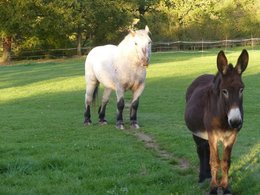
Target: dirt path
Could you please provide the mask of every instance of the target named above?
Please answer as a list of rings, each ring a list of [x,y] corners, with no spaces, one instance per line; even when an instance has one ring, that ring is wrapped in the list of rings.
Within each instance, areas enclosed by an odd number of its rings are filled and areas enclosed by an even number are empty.
[[[174,154],[161,148],[160,146],[152,136],[146,133],[142,132],[138,130],[128,129],[126,129],[126,131],[134,136],[139,140],[143,142],[146,148],[152,151],[160,158],[164,160],[168,160],[176,163],[173,164],[177,166],[181,169],[186,169],[190,167],[190,165],[188,161],[184,159],[174,156]]]
[[[177,157],[172,153],[163,149],[160,146],[152,136],[146,133],[139,130],[132,129],[128,129],[128,128],[124,131],[126,131],[134,136],[139,140],[143,142],[146,148],[154,152],[158,157],[159,158],[173,162],[175,163],[170,163],[177,166],[181,169],[186,169],[190,167],[190,165],[188,161],[182,158],[179,158]],[[124,114],[124,118],[127,118],[127,115],[130,111],[130,103],[126,103],[125,106]]]

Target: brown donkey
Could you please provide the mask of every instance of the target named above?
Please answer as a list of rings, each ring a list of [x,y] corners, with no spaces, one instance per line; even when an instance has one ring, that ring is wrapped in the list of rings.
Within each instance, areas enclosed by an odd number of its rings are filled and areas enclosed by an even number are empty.
[[[222,188],[224,194],[231,194],[228,182],[228,171],[230,167],[232,147],[236,139],[237,135],[243,124],[243,92],[244,86],[241,77],[247,66],[249,58],[247,50],[243,50],[234,68],[232,64],[229,64],[223,51],[218,52],[217,63],[218,73],[215,75],[203,75],[194,80],[187,90],[186,97],[185,121],[187,126],[193,134],[193,138],[197,146],[197,151],[200,161],[200,167],[199,182],[203,182],[206,178],[211,178],[211,187],[210,194],[217,194],[218,187]],[[223,144],[223,156],[220,162],[218,151],[218,143],[220,140]],[[218,169],[221,164],[222,176],[220,183],[218,183]]]

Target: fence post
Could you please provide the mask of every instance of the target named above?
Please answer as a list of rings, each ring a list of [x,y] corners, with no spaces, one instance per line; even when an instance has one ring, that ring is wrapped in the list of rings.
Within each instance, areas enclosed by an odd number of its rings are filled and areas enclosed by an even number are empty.
[[[203,42],[203,38],[202,40],[202,54],[204,50],[204,49],[203,46],[204,48]]]
[[[225,52],[227,49],[227,37],[226,35],[225,44]]]
[[[253,51],[254,43],[253,37],[251,32],[251,48]]]

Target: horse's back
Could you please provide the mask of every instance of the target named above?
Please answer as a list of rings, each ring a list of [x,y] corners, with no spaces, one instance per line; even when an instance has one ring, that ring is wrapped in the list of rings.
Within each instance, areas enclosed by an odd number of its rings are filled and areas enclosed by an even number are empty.
[[[105,86],[110,88],[114,88],[114,81],[113,81],[115,76],[114,73],[114,68],[113,66],[118,50],[117,46],[113,45],[106,45],[102,46],[99,46],[92,49],[89,53],[86,59],[85,66],[85,72],[86,80],[91,79],[95,79],[104,84],[105,84]]]
[[[203,122],[204,114],[205,109],[207,104],[209,90],[212,85],[214,79],[214,75],[202,75],[195,79],[188,88],[186,94],[186,104],[185,117],[185,121],[187,126],[193,133],[205,131],[205,127]]]
[[[103,63],[106,64],[115,57],[117,50],[117,46],[113,45],[106,45],[102,46],[98,46],[93,48],[89,53],[86,59],[86,64],[84,65],[91,65],[100,63],[103,64]]]

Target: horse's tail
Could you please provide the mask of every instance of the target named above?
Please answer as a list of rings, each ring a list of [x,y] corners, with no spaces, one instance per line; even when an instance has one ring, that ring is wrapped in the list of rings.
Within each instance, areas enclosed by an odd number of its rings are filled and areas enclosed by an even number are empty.
[[[92,103],[95,109],[96,109],[97,102],[98,98],[98,92],[99,84],[98,82],[94,90],[92,98]]]

